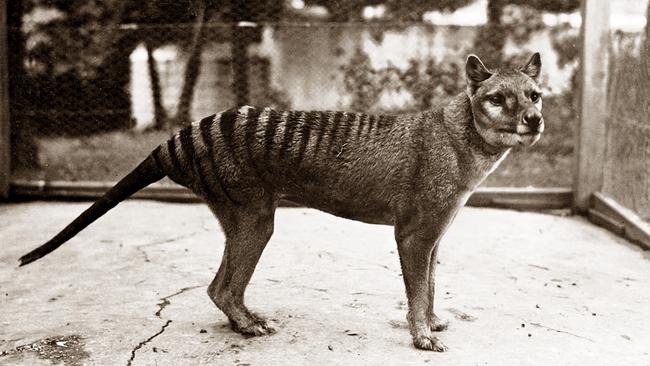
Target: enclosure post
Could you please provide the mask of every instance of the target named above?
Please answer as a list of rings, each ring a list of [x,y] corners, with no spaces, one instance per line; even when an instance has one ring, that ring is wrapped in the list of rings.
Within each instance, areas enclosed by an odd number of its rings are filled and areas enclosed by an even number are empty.
[[[606,125],[609,115],[607,97],[609,30],[609,15],[610,5],[608,1],[592,0],[583,0],[581,12],[582,16],[582,25],[581,29],[582,43],[580,74],[581,83],[580,94],[580,117],[576,137],[576,169],[574,179],[574,205],[580,212],[589,208],[591,194],[601,189],[603,184],[603,172],[606,144]]]
[[[8,34],[7,25],[7,14],[6,1],[0,0],[0,199],[8,197],[9,190],[10,170],[10,127],[9,114],[8,63],[8,57],[7,38]]]

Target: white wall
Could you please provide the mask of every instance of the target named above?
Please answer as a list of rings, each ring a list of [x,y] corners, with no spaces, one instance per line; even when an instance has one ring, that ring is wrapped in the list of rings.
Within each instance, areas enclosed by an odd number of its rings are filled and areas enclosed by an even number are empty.
[[[374,68],[382,68],[391,65],[401,68],[407,68],[409,59],[413,58],[425,60],[432,57],[439,61],[446,58],[465,59],[471,48],[477,28],[471,27],[437,26],[417,25],[394,30],[385,30],[380,33],[366,26],[345,26],[337,27],[301,27],[297,26],[267,27],[263,30],[262,41],[249,49],[249,54],[268,58],[270,62],[270,86],[287,94],[294,109],[346,109],[351,101],[344,89],[341,67],[347,63],[357,48],[361,48],[369,57]],[[230,57],[229,44],[210,43],[206,45],[202,58],[202,66],[191,111],[194,120],[232,106],[232,96],[217,68],[217,59]],[[175,46],[167,46],[153,52],[160,75],[164,106],[169,116],[174,114],[182,86],[183,76],[187,55]],[[528,43],[522,47],[508,41],[505,48],[506,55],[525,50],[541,52],[544,66],[544,79],[549,91],[555,94],[567,89],[572,70],[568,68],[561,70],[557,68],[557,57],[552,47],[548,30],[533,35]],[[138,47],[131,56],[131,91],[134,117],[139,128],[150,124],[153,118],[150,84],[147,66],[147,55],[143,47]],[[402,107],[412,101],[408,92],[383,95],[380,100],[383,108]]]

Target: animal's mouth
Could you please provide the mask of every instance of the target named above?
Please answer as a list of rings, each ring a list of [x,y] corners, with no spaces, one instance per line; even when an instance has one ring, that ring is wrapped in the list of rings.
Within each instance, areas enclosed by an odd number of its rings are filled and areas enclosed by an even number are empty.
[[[516,132],[514,133],[524,136],[535,136],[541,134],[541,132],[539,131],[530,131],[528,132],[522,133]]]
[[[499,128],[495,131],[500,135],[501,143],[507,146],[519,146],[517,145],[529,146],[536,142],[540,137],[543,129],[535,130],[531,129],[526,126],[516,127],[518,128]]]
[[[526,127],[527,128],[501,128],[497,130],[500,133],[505,133],[524,136],[535,136],[541,134],[542,130],[532,130]]]

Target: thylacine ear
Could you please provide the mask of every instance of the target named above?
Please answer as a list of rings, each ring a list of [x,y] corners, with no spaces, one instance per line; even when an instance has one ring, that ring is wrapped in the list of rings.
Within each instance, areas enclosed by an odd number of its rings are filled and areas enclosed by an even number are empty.
[[[483,63],[477,56],[472,54],[468,56],[466,63],[466,75],[468,83],[469,88],[472,93],[478,88],[478,84],[486,80],[492,76],[492,74]]]
[[[527,64],[520,68],[520,71],[532,78],[532,79],[537,80],[540,74],[541,68],[541,59],[540,54],[537,52],[532,55]]]

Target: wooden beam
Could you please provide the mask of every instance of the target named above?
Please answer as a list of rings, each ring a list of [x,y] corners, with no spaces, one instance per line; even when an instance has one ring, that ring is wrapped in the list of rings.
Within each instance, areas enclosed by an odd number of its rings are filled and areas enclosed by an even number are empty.
[[[481,187],[470,197],[467,203],[468,206],[514,209],[521,210],[546,210],[571,208],[572,192],[567,188],[497,188]],[[15,199],[93,200],[100,197],[116,183],[114,182],[89,182],[14,180],[11,184],[11,196]],[[132,195],[132,198],[179,202],[202,202],[191,191],[180,186],[155,183]],[[285,201],[280,206],[297,206],[295,204]]]
[[[578,211],[586,212],[589,207],[591,194],[602,189],[606,142],[606,127],[609,116],[607,99],[609,28],[609,18],[610,2],[598,0],[582,0],[582,46],[580,75],[581,79],[580,100],[580,120],[576,136],[576,169],[574,179],[574,205]]]
[[[573,193],[570,188],[529,188],[507,187],[480,187],[471,195],[467,202],[467,206],[478,207],[485,207],[509,209],[526,211],[549,210],[567,209],[572,207],[573,197]]]
[[[93,201],[99,198],[107,191],[114,186],[116,182],[106,182],[84,181],[77,182],[61,181],[21,180],[16,180],[11,182],[11,195],[12,199],[24,200],[35,199],[69,200],[82,201]],[[174,184],[170,185],[155,183],[135,193],[132,197],[138,199],[148,199],[164,201],[189,203],[202,201],[188,189]]]
[[[650,250],[650,225],[632,211],[619,204],[611,198],[601,193],[597,192],[592,196],[593,204],[593,208],[589,209],[588,217],[592,222],[613,232],[618,235],[623,237],[640,246],[645,250]]]
[[[7,198],[9,193],[10,175],[10,131],[9,127],[10,123],[9,116],[8,63],[7,30],[7,16],[6,1],[0,1],[0,199]]]
[[[8,56],[7,37],[8,33],[7,26],[7,16],[6,1],[0,1],[0,199],[8,198],[10,181],[10,131],[9,127],[10,123],[9,116],[8,61]]]

